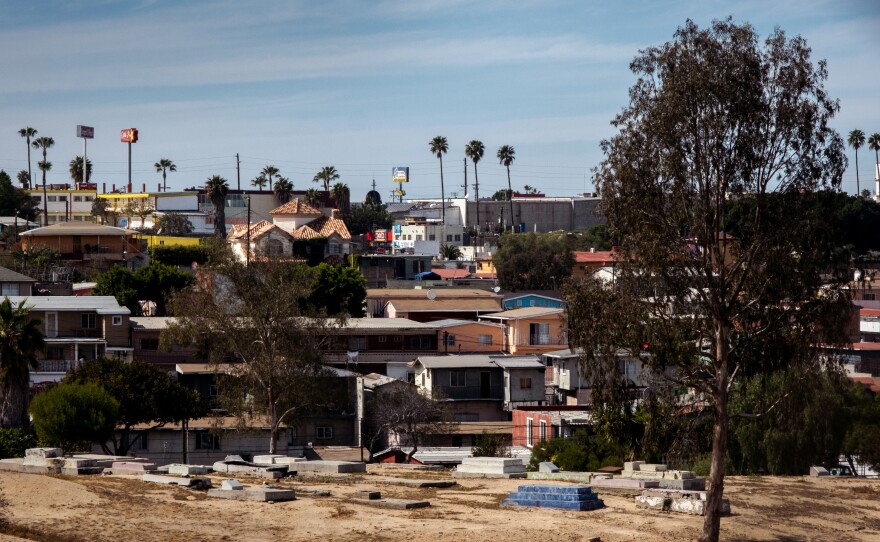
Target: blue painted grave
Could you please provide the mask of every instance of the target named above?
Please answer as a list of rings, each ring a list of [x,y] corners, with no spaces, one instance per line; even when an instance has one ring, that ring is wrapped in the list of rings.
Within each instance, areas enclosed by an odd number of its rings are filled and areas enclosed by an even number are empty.
[[[589,486],[526,485],[518,486],[518,491],[512,492],[508,498],[503,500],[502,505],[554,508],[586,511],[602,508],[604,504],[592,490]]]

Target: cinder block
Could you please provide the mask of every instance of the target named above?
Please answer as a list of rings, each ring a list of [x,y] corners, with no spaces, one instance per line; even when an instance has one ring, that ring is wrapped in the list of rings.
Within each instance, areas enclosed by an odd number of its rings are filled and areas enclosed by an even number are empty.
[[[624,470],[627,471],[638,471],[640,470],[640,466],[644,464],[644,462],[642,461],[632,461],[630,462],[625,462],[624,465]]]
[[[809,475],[813,477],[828,476],[830,475],[828,470],[821,466],[811,466],[810,468]]]

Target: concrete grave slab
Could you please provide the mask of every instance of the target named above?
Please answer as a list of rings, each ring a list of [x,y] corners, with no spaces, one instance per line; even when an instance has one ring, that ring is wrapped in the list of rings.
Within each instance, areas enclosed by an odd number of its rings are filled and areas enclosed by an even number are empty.
[[[821,466],[811,466],[810,468],[809,475],[813,477],[828,476],[830,475],[828,470]]]
[[[61,448],[40,447],[36,448],[25,449],[25,458],[40,458],[44,459],[49,458],[59,458],[63,457],[63,451]]]
[[[208,490],[208,495],[212,497],[243,501],[262,502],[283,502],[296,500],[296,491],[292,489],[286,489],[259,487],[250,487],[242,489],[224,489],[214,488]]]
[[[109,474],[120,475],[141,475],[147,473],[151,473],[156,471],[156,465],[152,463],[122,461],[114,461],[109,468],[105,468],[105,472]]]
[[[397,485],[410,487],[423,488],[446,488],[455,486],[458,483],[454,480],[427,480],[398,478],[385,478],[376,481],[376,483]]]
[[[266,465],[262,466],[241,460],[228,460],[215,462],[212,467],[215,472],[222,473],[243,475],[269,479],[278,479],[287,473],[288,469],[287,465]]]
[[[169,475],[190,476],[203,476],[208,474],[212,470],[210,466],[201,465],[175,464],[167,465],[167,471]]]
[[[353,498],[348,500],[350,502],[383,508],[403,510],[430,507],[430,502],[426,501],[420,501],[401,499],[369,499]]]
[[[152,474],[143,474],[143,481],[148,482],[176,485],[184,487],[189,487],[195,489],[205,489],[213,487],[210,478],[192,478],[166,475]]]
[[[347,473],[366,473],[366,464],[358,462],[336,461],[329,461],[319,460],[317,461],[310,461],[296,462],[295,466],[298,473],[342,474]]]
[[[565,471],[561,472],[527,472],[527,478],[531,480],[542,480],[565,481],[583,483],[589,484],[594,478],[606,478],[610,480],[611,476],[606,474],[599,474],[587,472]]]
[[[551,462],[540,462],[538,466],[538,472],[547,473],[555,473],[559,472],[559,468],[555,464]]]
[[[331,492],[328,490],[312,488],[302,487],[297,487],[296,490],[299,495],[305,495],[315,497],[327,497],[331,496]]]
[[[239,480],[233,479],[227,480],[221,480],[221,489],[226,490],[243,490],[244,487]]]
[[[375,500],[381,498],[381,491],[374,489],[362,489],[355,491],[352,495],[353,498],[362,499]]]

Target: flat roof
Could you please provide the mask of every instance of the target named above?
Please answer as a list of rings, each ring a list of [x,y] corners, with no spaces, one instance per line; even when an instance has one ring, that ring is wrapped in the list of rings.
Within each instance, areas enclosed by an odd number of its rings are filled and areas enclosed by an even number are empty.
[[[176,317],[159,317],[137,316],[130,317],[129,327],[133,329],[156,330],[163,330],[167,328],[168,324],[176,320]]]
[[[494,327],[501,327],[501,324],[492,322],[484,322],[471,320],[457,319],[451,318],[449,319],[443,319],[427,322],[426,325],[436,328],[454,327],[464,325],[469,325],[473,324],[478,325]]]
[[[446,298],[483,298],[500,299],[503,297],[491,291],[481,289],[469,288],[444,288],[435,289],[425,288],[418,289],[414,288],[371,288],[367,289],[367,299],[386,298],[404,298],[427,299],[428,291],[433,292],[435,299]]]
[[[371,330],[382,331],[396,331],[415,330],[432,331],[434,327],[427,324],[404,318],[349,318],[341,328],[343,329],[362,330],[367,331]]]
[[[394,299],[389,301],[389,304],[399,311],[414,312],[450,312],[454,311],[461,312],[484,312],[497,311],[500,307],[500,298],[491,298],[441,299],[439,297],[433,300],[427,299]]]
[[[126,307],[120,306],[114,296],[6,296],[14,305],[23,302],[30,310],[67,312],[74,311],[93,311],[98,314],[115,315],[130,315],[130,310]]]
[[[468,354],[466,355],[452,355],[440,356],[436,355],[426,356],[420,356],[411,364],[420,363],[426,368],[434,369],[455,368],[544,368],[536,356],[503,356],[484,354]]]
[[[561,314],[565,311],[561,308],[533,307],[526,307],[489,314],[480,315],[481,317],[503,319],[511,319],[543,316]]]

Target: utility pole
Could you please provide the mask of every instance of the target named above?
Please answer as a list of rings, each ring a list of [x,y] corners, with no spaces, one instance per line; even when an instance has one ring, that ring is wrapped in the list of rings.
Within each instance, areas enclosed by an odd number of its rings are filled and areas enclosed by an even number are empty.
[[[237,189],[241,191],[240,184],[240,164],[239,153],[236,153],[236,160],[237,182]]]
[[[251,203],[249,195],[245,195],[246,200],[247,204],[247,226],[246,245],[245,249],[246,259],[246,267],[249,267],[250,253],[250,232],[251,210]]]

